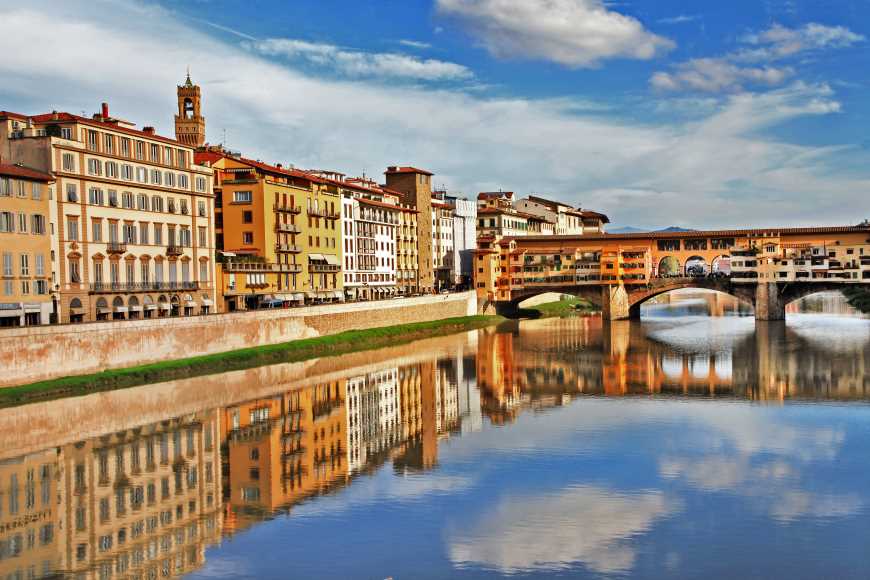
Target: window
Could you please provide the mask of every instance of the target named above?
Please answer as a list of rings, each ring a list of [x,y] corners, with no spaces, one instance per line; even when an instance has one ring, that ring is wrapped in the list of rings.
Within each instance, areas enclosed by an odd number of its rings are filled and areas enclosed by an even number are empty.
[[[134,224],[125,223],[122,228],[123,238],[123,242],[130,244],[137,244],[137,238],[136,234],[137,230]]]
[[[179,244],[186,247],[191,247],[191,232],[189,228],[183,225],[179,233]]]
[[[8,277],[13,276],[13,256],[11,252],[3,252],[3,276]]]
[[[159,145],[151,144],[151,153],[150,160],[157,163],[161,162],[160,149]]]
[[[196,191],[199,192],[205,192],[207,187],[207,182],[206,178],[197,176],[199,177],[196,177]]]
[[[253,232],[243,232],[243,243],[247,245],[253,244]]]
[[[63,127],[65,128],[61,128],[61,138],[69,140],[73,139],[72,138],[72,129],[68,127]]]
[[[31,196],[33,200],[42,200],[42,189],[40,183],[36,182],[32,182],[32,189]]]
[[[105,169],[106,177],[113,178],[118,178],[118,166],[116,162],[106,162]]]
[[[5,211],[0,213],[0,233],[15,233],[15,213]]]
[[[155,245],[162,245],[163,241],[162,232],[162,225],[157,223],[153,224],[154,242]]]
[[[178,180],[178,187],[182,189],[189,189],[189,177],[185,174],[178,174],[177,178]]]
[[[151,201],[151,205],[152,211],[158,212],[162,212],[164,207],[163,198],[157,196],[153,196]]]
[[[169,147],[168,146],[164,148],[164,163],[168,165],[172,165],[173,150]]]
[[[28,277],[30,274],[30,260],[28,254],[20,254],[20,276],[24,277]]]
[[[78,217],[68,216],[67,219],[67,240],[75,241],[79,241],[79,236]]]
[[[121,156],[126,157],[130,156],[130,138],[120,138],[120,152]]]
[[[134,200],[132,192],[122,192],[122,207],[128,209],[132,209],[134,206]]]
[[[200,266],[199,281],[204,283],[209,281],[209,270],[207,262],[200,262]]]
[[[198,216],[203,217],[207,217],[207,209],[206,202],[204,201],[198,201]]]
[[[198,245],[201,247],[207,247],[207,227],[198,227]]]
[[[142,167],[136,167],[136,181],[143,183],[147,183],[147,170]]]
[[[235,203],[252,203],[252,191],[235,191],[233,201]]]
[[[140,238],[140,244],[149,244],[149,224],[145,222],[140,222],[139,230]]]
[[[67,201],[74,203],[78,201],[77,192],[77,187],[75,183],[67,183],[66,186]]]
[[[180,202],[180,210],[181,214],[186,215],[188,215],[189,212],[187,199],[181,199]]]
[[[93,150],[97,150],[97,132],[90,130],[86,130],[86,140],[88,149]]]
[[[104,134],[104,141],[105,145],[104,148],[104,152],[111,154],[114,152],[114,137],[109,134]]]
[[[177,163],[178,167],[185,168],[187,167],[187,152],[183,150],[178,150],[177,155]]]
[[[45,220],[45,216],[39,214],[35,214],[31,216],[32,227],[31,228],[32,233],[38,235],[42,235],[46,234]]]
[[[144,153],[145,149],[143,141],[135,141],[135,157],[140,160],[144,159]]]
[[[108,190],[108,200],[109,206],[113,207],[117,207],[118,206],[118,202],[117,191],[115,190]]]
[[[164,173],[164,182],[166,186],[171,187],[175,187],[175,174],[171,172],[167,171],[165,172]]]
[[[128,181],[133,181],[133,166],[128,164],[123,164],[121,167],[121,178]]]
[[[2,177],[4,178],[0,178],[0,196],[7,197],[11,195],[11,182],[9,178]]]
[[[18,216],[18,229],[19,233],[27,233],[28,229],[27,227],[28,225],[27,215],[21,212]]]
[[[97,159],[89,158],[87,161],[88,174],[97,176],[102,175],[102,162]]]
[[[69,275],[71,283],[80,283],[81,281],[79,261],[76,259],[69,259]]]
[[[151,169],[151,183],[157,185],[162,185],[162,175],[160,171],[156,169]]]
[[[102,189],[94,187],[89,188],[89,203],[92,205],[104,205],[104,193]]]
[[[149,201],[147,196],[143,194],[139,194],[137,197],[137,209],[142,210],[149,210]]]
[[[45,275],[45,264],[44,255],[38,253],[35,257],[35,275],[40,277]]]

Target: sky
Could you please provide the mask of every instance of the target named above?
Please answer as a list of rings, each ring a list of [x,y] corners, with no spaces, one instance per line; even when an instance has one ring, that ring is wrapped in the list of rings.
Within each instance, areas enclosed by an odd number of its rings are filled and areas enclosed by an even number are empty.
[[[30,115],[58,109],[89,116],[109,101],[112,114],[172,135],[176,85],[182,83],[187,69],[202,88],[208,140],[268,162],[379,178],[387,165],[410,164],[435,172],[434,183],[473,198],[479,191],[501,190],[546,196],[609,214],[614,224],[646,228],[677,226],[699,228],[854,224],[870,216],[870,76],[870,0],[732,0],[725,2],[662,0],[251,0],[244,2],[225,0],[0,0],[5,32],[0,37],[0,108]]]

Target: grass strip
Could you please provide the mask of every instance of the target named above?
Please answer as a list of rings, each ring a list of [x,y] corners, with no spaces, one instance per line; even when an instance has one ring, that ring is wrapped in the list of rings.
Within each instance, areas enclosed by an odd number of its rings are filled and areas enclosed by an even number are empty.
[[[540,304],[530,307],[519,309],[518,313],[520,317],[537,318],[560,317],[568,317],[578,314],[598,311],[597,307],[589,301],[582,298],[572,296],[569,298],[564,298],[557,301]]]
[[[477,315],[359,330],[265,346],[253,347],[221,353],[160,362],[120,369],[113,369],[91,374],[64,377],[19,386],[0,388],[0,408],[34,401],[81,395],[95,392],[127,388],[147,384],[214,374],[274,364],[300,361],[392,346],[422,339],[452,334],[481,328],[502,322],[503,317]]]

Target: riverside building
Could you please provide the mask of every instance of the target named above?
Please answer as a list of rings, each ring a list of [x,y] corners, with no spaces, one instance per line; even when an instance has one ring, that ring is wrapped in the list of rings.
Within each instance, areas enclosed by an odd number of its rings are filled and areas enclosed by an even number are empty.
[[[17,326],[49,324],[54,311],[52,300],[51,239],[49,233],[49,197],[54,179],[51,175],[22,166],[0,163],[0,257],[2,261],[0,299],[0,326]]]
[[[51,239],[51,273],[59,323],[199,314],[211,311],[214,304],[214,242],[212,169],[194,163],[194,148],[155,133],[154,127],[135,128],[134,124],[111,116],[106,103],[91,119],[61,111],[29,116],[0,111],[0,146],[11,155],[9,160],[55,176],[54,194],[49,201],[49,228]]]
[[[431,293],[435,289],[433,262],[432,190],[431,181],[433,174],[425,170],[407,166],[390,166],[385,173],[386,179],[385,187],[402,195],[401,203],[418,212],[414,216],[407,214],[402,216],[402,232],[408,232],[409,239],[416,235],[416,240],[410,239],[402,240],[410,244],[416,243],[416,254],[406,255],[407,259],[402,261],[400,271],[400,285],[404,294],[423,293]]]

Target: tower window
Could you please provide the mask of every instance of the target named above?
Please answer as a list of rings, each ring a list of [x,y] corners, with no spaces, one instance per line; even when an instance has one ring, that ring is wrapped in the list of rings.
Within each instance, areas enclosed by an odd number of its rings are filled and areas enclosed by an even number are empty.
[[[194,105],[192,99],[188,98],[185,98],[184,103],[184,117],[187,119],[192,119],[194,115]]]

